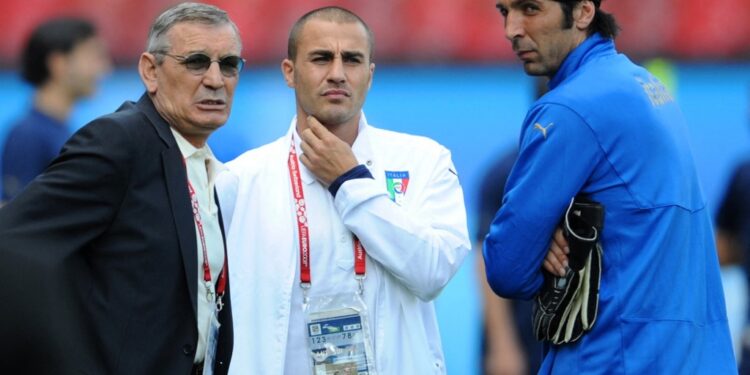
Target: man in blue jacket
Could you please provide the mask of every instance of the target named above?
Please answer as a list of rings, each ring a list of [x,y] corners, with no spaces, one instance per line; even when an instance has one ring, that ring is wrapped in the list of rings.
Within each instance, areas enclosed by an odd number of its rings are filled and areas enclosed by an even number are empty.
[[[103,40],[92,23],[85,19],[66,17],[59,17],[44,22],[33,30],[20,54],[21,77],[34,88],[32,107],[12,125],[2,147],[2,190],[1,200],[7,202],[19,194],[22,189],[44,170],[59,153],[64,143],[71,136],[70,116],[76,104],[94,93],[100,79],[110,70],[110,62]]]
[[[695,374],[736,372],[728,329],[711,222],[695,171],[685,121],[674,99],[657,79],[616,51],[613,40],[619,30],[613,16],[600,9],[601,0],[497,0],[497,7],[503,17],[506,35],[528,75],[549,77],[549,93],[535,102],[524,120],[519,143],[520,154],[508,180],[502,206],[494,219],[484,246],[487,278],[494,291],[505,298],[531,299],[539,292],[544,280],[543,267],[563,275],[568,262],[551,239],[572,197],[582,195],[605,206],[598,315],[592,329],[576,342],[560,345],[547,344],[541,374],[601,373],[606,374]]]

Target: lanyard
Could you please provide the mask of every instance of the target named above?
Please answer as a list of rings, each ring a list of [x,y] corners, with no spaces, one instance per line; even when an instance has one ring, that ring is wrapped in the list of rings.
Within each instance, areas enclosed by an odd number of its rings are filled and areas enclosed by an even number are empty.
[[[288,161],[288,166],[291,184],[295,205],[295,215],[297,219],[299,245],[300,251],[300,286],[305,289],[310,288],[311,280],[310,253],[310,241],[306,205],[304,197],[303,186],[300,175],[299,163],[294,140],[293,135],[289,152]],[[359,283],[359,292],[362,293],[363,287],[363,281],[366,271],[366,250],[357,237],[353,235],[354,250],[355,276]]]
[[[196,192],[188,178],[187,184],[189,191],[193,213],[193,217],[197,228],[202,249],[203,257],[203,278],[206,291],[206,297],[209,302],[216,302],[219,312],[223,307],[223,298],[226,287],[227,274],[227,260],[225,251],[224,263],[217,281],[216,292],[219,295],[217,300],[214,299],[214,292],[206,242],[201,215],[200,216],[199,205]],[[184,159],[182,163],[186,163]]]

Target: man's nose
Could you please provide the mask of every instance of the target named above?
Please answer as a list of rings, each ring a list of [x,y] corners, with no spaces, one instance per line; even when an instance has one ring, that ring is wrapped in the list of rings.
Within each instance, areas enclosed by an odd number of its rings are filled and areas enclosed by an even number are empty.
[[[332,60],[328,74],[327,80],[338,83],[342,83],[346,81],[346,76],[344,70],[344,66],[342,57],[337,57]]]
[[[212,61],[203,76],[203,80],[202,82],[204,85],[213,89],[219,89],[225,85],[224,77],[221,71],[220,66],[218,61]]]
[[[507,39],[512,41],[515,38],[524,36],[523,17],[517,15],[513,12],[509,12],[505,20],[505,35]]]

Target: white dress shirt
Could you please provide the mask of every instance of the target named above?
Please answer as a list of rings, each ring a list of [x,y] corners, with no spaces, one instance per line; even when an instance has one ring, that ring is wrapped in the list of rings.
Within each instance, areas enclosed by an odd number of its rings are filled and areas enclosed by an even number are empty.
[[[218,278],[224,263],[224,247],[218,215],[218,209],[214,197],[214,188],[216,176],[225,168],[215,157],[207,144],[200,148],[196,148],[191,144],[178,132],[170,127],[186,164],[188,178],[196,194],[199,206],[199,210],[204,232],[214,294]],[[203,361],[206,348],[206,343],[211,316],[216,308],[216,304],[208,298],[204,280],[203,261],[203,247],[196,222],[195,229],[198,252],[196,256],[198,266],[197,311],[198,315],[197,324],[199,335],[194,362],[197,363]]]

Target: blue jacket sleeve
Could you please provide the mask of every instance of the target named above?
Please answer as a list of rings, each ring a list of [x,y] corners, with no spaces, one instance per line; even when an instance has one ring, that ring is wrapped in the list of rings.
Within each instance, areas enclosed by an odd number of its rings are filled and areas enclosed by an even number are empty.
[[[592,175],[597,165],[605,161],[595,134],[583,118],[565,106],[554,104],[537,104],[527,115],[521,133],[519,157],[508,179],[502,206],[494,218],[484,245],[483,254],[485,259],[487,279],[494,292],[503,297],[529,299],[537,293],[543,282],[541,269],[552,235],[570,201],[583,187]]]

